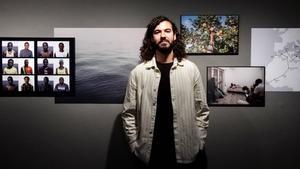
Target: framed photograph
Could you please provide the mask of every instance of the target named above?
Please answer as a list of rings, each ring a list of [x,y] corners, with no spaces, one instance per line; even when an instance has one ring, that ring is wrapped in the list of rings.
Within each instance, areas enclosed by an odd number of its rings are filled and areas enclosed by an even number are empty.
[[[184,43],[186,47],[186,53],[190,55],[237,55],[239,51],[239,15],[182,15],[180,21],[180,30]]]
[[[0,61],[1,71],[0,78],[1,84],[0,96],[53,96],[57,97],[66,96],[74,96],[75,92],[75,38],[44,38],[36,37],[38,38],[8,37],[0,38],[0,43],[2,48],[2,52]]]
[[[146,28],[54,28],[54,37],[76,37],[76,53],[77,51],[76,60],[76,95],[73,97],[59,97],[55,98],[55,103],[91,103],[114,104],[121,104],[123,103],[129,76],[130,72],[135,66],[139,64],[139,52]],[[57,64],[53,61],[54,69]]]
[[[246,66],[242,67],[238,66],[211,66],[207,68],[207,101],[209,106],[241,106],[264,107],[265,105],[265,67],[261,66]]]

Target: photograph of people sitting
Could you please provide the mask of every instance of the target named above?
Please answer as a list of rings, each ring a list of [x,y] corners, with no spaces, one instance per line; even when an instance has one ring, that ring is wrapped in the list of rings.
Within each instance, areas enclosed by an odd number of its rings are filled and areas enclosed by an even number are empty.
[[[207,96],[208,104],[213,105],[222,105],[249,106],[264,106],[265,101],[264,72],[264,67],[209,67],[208,70],[207,92]]]
[[[245,86],[242,88],[244,92],[246,98],[246,102],[242,100],[239,100],[238,103],[241,104],[248,104],[252,105],[263,106],[264,104],[265,91],[262,79],[256,79],[254,83],[251,87],[250,89],[246,86]]]
[[[208,96],[210,96],[206,99],[208,99],[208,102],[218,102],[217,99],[222,98],[226,95],[217,85],[216,78],[213,77],[208,80],[208,87],[207,85],[208,91]],[[221,81],[219,82],[220,84],[221,82]]]

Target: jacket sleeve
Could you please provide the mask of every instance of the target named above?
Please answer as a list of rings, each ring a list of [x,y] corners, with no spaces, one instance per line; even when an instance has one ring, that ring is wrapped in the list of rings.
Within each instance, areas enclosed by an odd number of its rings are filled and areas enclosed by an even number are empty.
[[[204,89],[203,84],[199,70],[195,64],[195,79],[194,90],[195,100],[196,120],[196,124],[199,130],[201,144],[200,149],[203,149],[207,135],[207,129],[209,125],[209,107],[208,107],[206,98],[205,93],[206,93]]]
[[[137,110],[136,106],[137,94],[137,85],[136,78],[133,71],[132,71],[129,76],[126,92],[123,105],[123,110],[121,115],[123,124],[123,128],[130,147],[131,152],[134,152],[134,150],[136,146],[136,144],[138,129],[136,121],[137,117]]]

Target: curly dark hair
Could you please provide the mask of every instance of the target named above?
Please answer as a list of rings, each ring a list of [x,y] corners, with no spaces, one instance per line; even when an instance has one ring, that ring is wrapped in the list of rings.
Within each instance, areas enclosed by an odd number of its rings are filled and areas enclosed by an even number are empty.
[[[156,49],[155,45],[151,40],[153,36],[154,28],[155,30],[156,26],[160,24],[161,22],[166,21],[170,22],[172,25],[173,32],[176,34],[176,39],[174,42],[174,49],[173,47],[174,56],[178,59],[179,63],[182,59],[187,57],[185,50],[185,45],[182,41],[182,39],[176,26],[174,22],[171,21],[171,20],[164,16],[158,16],[151,20],[151,21],[147,26],[147,30],[144,37],[142,46],[140,49],[140,58],[142,62],[144,61],[148,61],[152,59],[155,53]]]

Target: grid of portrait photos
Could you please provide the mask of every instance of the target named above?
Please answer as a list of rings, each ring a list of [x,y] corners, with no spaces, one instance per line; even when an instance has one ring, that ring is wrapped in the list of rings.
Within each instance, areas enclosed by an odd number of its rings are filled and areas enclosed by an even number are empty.
[[[12,38],[7,37],[3,38],[0,38],[1,47],[2,47],[0,64],[1,66],[1,90],[0,95],[3,96],[70,96],[74,95],[75,69],[75,38],[32,38],[14,37]]]
[[[265,103],[265,66],[208,66],[207,69],[207,101],[209,106],[239,106],[260,107],[264,107]]]

